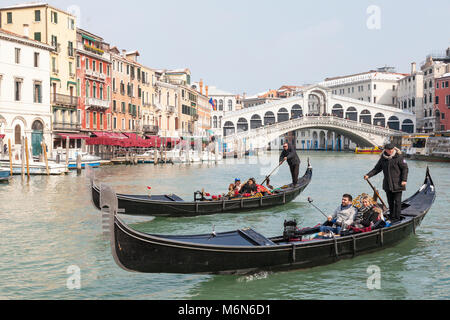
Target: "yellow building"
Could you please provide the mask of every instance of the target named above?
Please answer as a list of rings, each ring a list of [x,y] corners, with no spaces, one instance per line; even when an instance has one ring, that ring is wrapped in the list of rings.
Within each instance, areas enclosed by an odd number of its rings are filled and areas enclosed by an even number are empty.
[[[44,3],[37,3],[33,4],[25,4],[8,7],[0,8],[0,28],[19,34],[52,46],[54,49],[50,56],[50,100],[52,108],[53,118],[53,123],[52,127],[54,135],[58,133],[78,132],[80,128],[77,113],[77,107],[78,101],[77,97],[76,62],[75,48],[76,44],[76,20],[75,16]]]

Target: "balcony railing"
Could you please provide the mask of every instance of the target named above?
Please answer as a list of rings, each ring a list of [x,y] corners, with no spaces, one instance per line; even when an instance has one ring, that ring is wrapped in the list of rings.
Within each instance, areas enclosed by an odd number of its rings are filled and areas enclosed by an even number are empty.
[[[175,107],[173,106],[167,106],[167,112],[171,113],[175,113],[176,111]]]
[[[60,94],[52,94],[51,96],[51,100],[52,104],[57,105],[76,108],[78,105],[78,97],[76,96],[72,96]]]
[[[156,134],[154,135],[158,134],[159,130],[159,127],[154,125],[144,125],[143,128],[143,132],[149,134]]]
[[[109,100],[105,100],[89,97],[88,99],[87,97],[85,102],[87,107],[101,108],[108,109],[110,106],[110,102]]]
[[[85,73],[88,77],[89,76],[97,78],[104,80],[106,79],[106,75],[102,73],[96,72],[98,71],[94,71],[91,69],[87,69],[86,71],[85,69]]]
[[[56,122],[55,122],[53,122],[53,130],[79,130],[81,129],[81,125],[77,123]]]

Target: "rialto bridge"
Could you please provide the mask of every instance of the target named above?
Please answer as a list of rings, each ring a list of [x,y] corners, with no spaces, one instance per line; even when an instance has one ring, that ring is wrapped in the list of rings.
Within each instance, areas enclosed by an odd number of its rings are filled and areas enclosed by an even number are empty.
[[[336,140],[345,137],[361,147],[381,146],[384,142],[388,141],[390,136],[402,132],[411,133],[415,131],[416,118],[414,114],[392,107],[366,102],[332,94],[330,89],[316,85],[304,89],[300,94],[291,98],[274,101],[266,104],[226,113],[223,117],[212,119],[212,126],[217,135],[221,136],[230,151],[238,148],[253,149],[266,148],[270,142],[275,141],[282,135],[304,129],[322,129],[328,132],[325,137],[317,137],[317,140],[322,141],[330,149],[342,142]]]

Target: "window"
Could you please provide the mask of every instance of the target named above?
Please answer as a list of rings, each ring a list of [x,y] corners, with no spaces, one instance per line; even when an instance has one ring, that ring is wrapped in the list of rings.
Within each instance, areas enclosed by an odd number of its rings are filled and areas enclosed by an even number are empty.
[[[90,59],[86,58],[86,63],[85,64],[86,70],[89,70],[89,60]]]
[[[117,104],[116,100],[113,100],[113,112],[116,112],[117,110]]]
[[[101,61],[99,64],[99,71],[102,75],[103,73],[103,64]]]
[[[97,112],[93,112],[93,127],[94,129],[97,125]]]
[[[89,98],[90,90],[90,83],[87,79],[86,81],[86,97]]]
[[[90,128],[90,116],[89,111],[86,111],[86,128]]]
[[[41,32],[35,32],[34,35],[34,40],[39,41],[41,41]]]
[[[18,64],[20,63],[20,53],[21,49],[17,48],[15,48],[15,63]]]
[[[92,69],[95,73],[96,69],[96,62],[94,59],[92,62]]]
[[[125,119],[122,119],[121,123],[122,121],[121,126],[122,124],[121,129],[123,130],[127,129],[125,127]]]
[[[126,110],[124,109],[126,109],[125,102],[122,102],[121,105],[122,105],[121,110],[122,113],[125,113]]]
[[[115,116],[113,119],[113,129],[117,129],[117,119]]]
[[[35,15],[35,22],[40,22],[41,20],[41,12],[40,10],[36,10],[34,11]]]
[[[81,62],[80,57],[81,56],[77,55],[77,60],[76,64],[77,68],[80,68],[81,66]]]
[[[69,41],[68,42],[68,55],[69,57],[73,57],[74,55],[73,42]]]
[[[73,19],[69,17],[68,20],[68,29],[73,30],[75,29],[75,23],[74,19]]]
[[[57,24],[58,22],[58,17],[57,12],[53,11],[51,11],[51,22]]]
[[[7,24],[11,24],[13,23],[12,16],[12,12],[8,12],[7,15]]]
[[[96,88],[97,90],[96,82],[93,82],[93,95],[92,93],[93,98],[96,98],[97,97]]]
[[[53,35],[51,37],[51,45],[55,48],[57,49],[57,43],[58,45],[57,41],[57,37]]]
[[[34,84],[34,88],[33,93],[34,103],[42,103],[42,84],[39,82],[35,82]]]
[[[15,79],[14,87],[14,91],[15,101],[20,101],[21,99],[21,93],[22,83],[22,79]]]
[[[34,54],[34,67],[39,67],[39,54],[40,53],[36,52]]]

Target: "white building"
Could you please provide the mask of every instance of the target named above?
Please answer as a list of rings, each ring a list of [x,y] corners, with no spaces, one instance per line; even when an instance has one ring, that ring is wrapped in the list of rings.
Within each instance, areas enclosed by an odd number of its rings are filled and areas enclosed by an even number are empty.
[[[208,89],[208,97],[213,100],[216,107],[216,109],[211,111],[211,128],[215,135],[222,135],[223,133],[221,128],[223,124],[222,120],[224,116],[227,112],[231,112],[236,111],[236,95],[210,86]]]
[[[41,141],[45,140],[50,152],[52,147],[52,118],[50,102],[50,53],[54,47],[0,29],[0,137],[4,136],[2,148],[11,139],[11,147],[14,157],[18,159],[24,136],[28,139],[29,148],[34,156],[41,155]]]
[[[415,61],[411,65],[411,74],[398,81],[398,92],[397,105],[399,109],[406,110],[416,115],[418,121],[419,116],[423,114],[423,72],[417,70]]]
[[[403,74],[392,72],[392,68],[384,67],[385,68],[380,68],[376,71],[373,70],[368,72],[326,79],[320,85],[331,88],[333,94],[347,97],[363,101],[390,106],[397,107],[397,84],[399,80],[404,78],[408,74]]]

